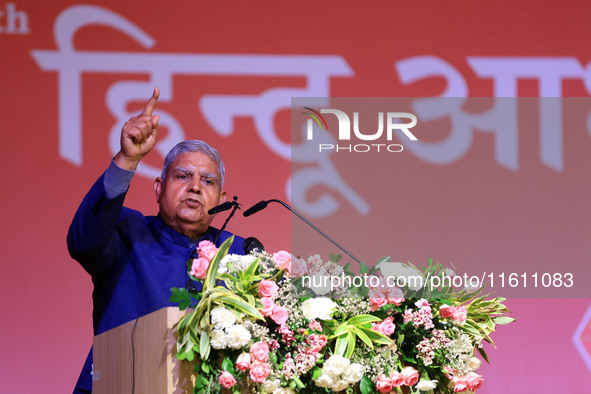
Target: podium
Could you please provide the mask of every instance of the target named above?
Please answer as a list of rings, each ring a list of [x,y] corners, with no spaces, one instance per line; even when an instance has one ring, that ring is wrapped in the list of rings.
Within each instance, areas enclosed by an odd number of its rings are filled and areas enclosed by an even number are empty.
[[[176,349],[176,338],[173,328],[176,323],[187,311],[181,311],[175,307],[167,307],[124,324],[94,337],[93,384],[93,394],[130,394],[134,393],[151,394],[192,394],[191,376],[193,369],[193,364],[184,362],[182,364],[173,356]]]

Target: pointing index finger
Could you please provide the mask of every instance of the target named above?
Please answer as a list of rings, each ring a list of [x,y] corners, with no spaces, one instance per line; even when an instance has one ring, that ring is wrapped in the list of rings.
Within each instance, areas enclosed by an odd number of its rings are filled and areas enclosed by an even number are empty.
[[[158,87],[155,87],[153,93],[152,97],[148,100],[144,109],[143,113],[148,115],[150,116],[153,114],[156,104],[158,100],[160,91]]]

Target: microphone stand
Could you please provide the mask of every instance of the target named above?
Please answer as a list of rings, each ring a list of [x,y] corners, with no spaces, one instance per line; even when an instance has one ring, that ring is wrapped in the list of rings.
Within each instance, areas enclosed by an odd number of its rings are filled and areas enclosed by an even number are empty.
[[[219,237],[226,227],[229,221],[233,216],[236,210],[239,209],[240,204],[236,202],[238,198],[237,196],[233,196],[233,200],[235,200],[230,203],[233,205],[233,208],[229,216],[228,216],[220,230],[218,232],[215,238],[213,243],[215,245]]]
[[[346,249],[325,233],[292,208],[287,204],[280,200],[276,199],[269,199],[271,200],[262,201],[254,206],[264,203],[262,207],[258,210],[264,209],[269,202],[277,202],[283,206],[314,229],[331,242],[345,253],[352,258],[361,265],[363,263],[356,257]],[[249,213],[252,208],[244,212],[244,216],[249,216],[257,211]]]

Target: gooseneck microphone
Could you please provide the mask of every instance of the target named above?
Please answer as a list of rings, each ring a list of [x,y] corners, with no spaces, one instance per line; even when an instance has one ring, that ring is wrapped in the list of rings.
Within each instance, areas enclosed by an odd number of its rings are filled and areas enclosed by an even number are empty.
[[[280,200],[276,199],[271,199],[261,201],[250,208],[243,212],[243,216],[247,217],[264,209],[267,207],[268,203],[273,202],[277,202],[283,206],[298,217],[328,240],[337,247],[360,264],[363,264],[360,260],[346,249],[321,230],[292,208],[287,204]]]
[[[222,212],[231,209],[235,204],[239,204],[238,203],[234,201],[232,202],[225,202],[209,210],[208,213],[210,215]]]
[[[233,195],[233,201],[229,202],[225,202],[209,210],[208,213],[210,215],[225,211],[229,209],[234,208],[230,214],[227,218],[222,227],[218,232],[213,242],[215,245],[217,241],[222,232],[223,232],[229,221],[233,216],[236,210],[240,208],[241,203],[240,205],[237,201],[238,197]]]

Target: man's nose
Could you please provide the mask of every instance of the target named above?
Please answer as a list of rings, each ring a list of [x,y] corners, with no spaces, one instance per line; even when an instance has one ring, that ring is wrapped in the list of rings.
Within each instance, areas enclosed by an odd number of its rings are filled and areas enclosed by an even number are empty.
[[[197,180],[193,180],[189,186],[189,192],[200,194],[201,192],[201,183],[199,179],[195,179]]]

